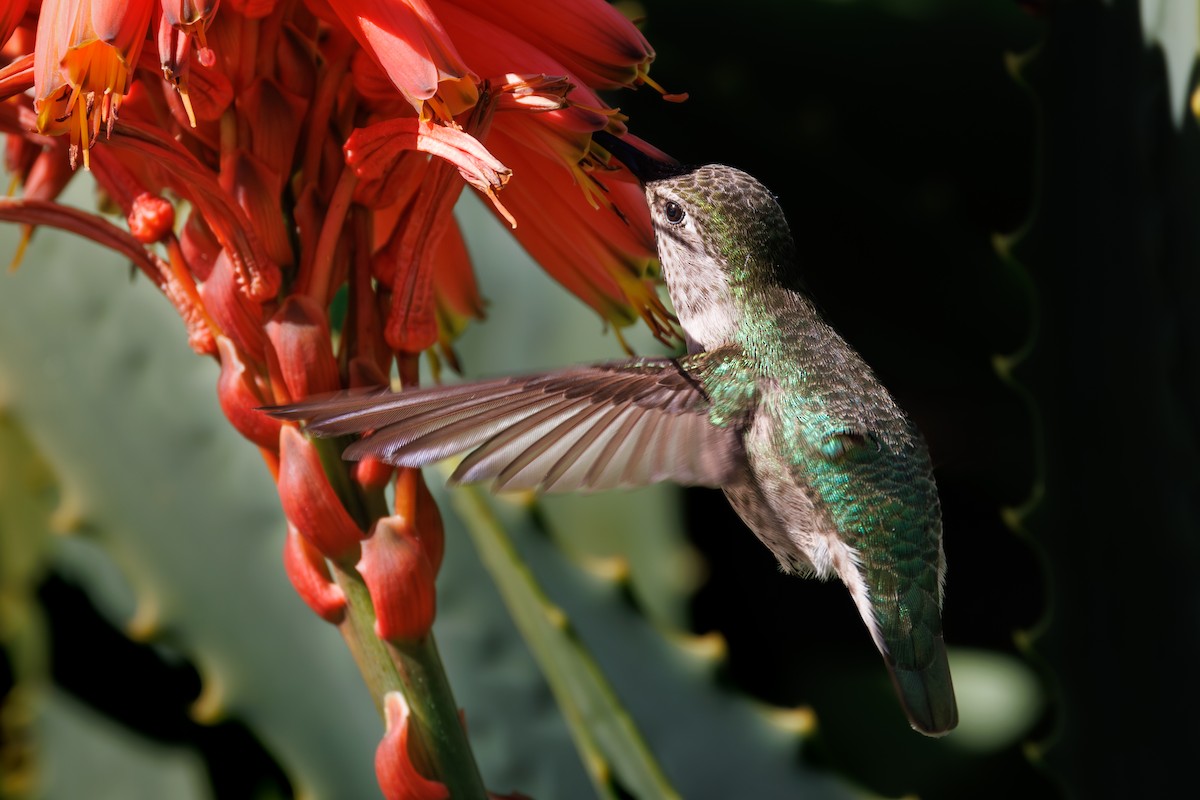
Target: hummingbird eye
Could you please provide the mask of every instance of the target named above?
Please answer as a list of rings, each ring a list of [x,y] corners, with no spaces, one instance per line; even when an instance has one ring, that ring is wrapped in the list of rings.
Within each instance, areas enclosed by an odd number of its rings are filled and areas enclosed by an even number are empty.
[[[685,213],[682,207],[677,202],[669,201],[664,205],[664,212],[667,219],[671,224],[679,224],[684,220]]]

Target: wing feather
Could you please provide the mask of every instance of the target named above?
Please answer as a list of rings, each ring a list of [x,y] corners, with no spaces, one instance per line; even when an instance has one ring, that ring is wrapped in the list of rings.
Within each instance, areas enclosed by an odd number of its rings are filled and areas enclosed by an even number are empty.
[[[319,435],[365,434],[345,450],[346,458],[373,456],[400,466],[422,466],[460,452],[469,451],[452,476],[452,483],[495,479],[495,489],[541,489],[545,491],[600,490],[670,480],[689,485],[722,486],[744,463],[739,427],[719,427],[710,421],[708,399],[698,382],[674,359],[634,359],[531,375],[391,393],[354,392],[271,410],[277,417],[306,421],[308,430]]]

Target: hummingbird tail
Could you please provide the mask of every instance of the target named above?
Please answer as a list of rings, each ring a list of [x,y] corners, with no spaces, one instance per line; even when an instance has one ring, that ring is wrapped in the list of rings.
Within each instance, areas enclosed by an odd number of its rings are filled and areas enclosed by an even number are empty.
[[[940,636],[936,639],[934,657],[925,667],[917,669],[901,668],[888,659],[888,667],[899,698],[914,730],[931,737],[941,737],[957,726],[958,718],[956,702],[944,644]]]

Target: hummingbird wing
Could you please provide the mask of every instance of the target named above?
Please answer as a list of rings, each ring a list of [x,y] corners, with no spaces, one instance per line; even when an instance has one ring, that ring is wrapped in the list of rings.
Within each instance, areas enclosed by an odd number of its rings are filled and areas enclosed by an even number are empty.
[[[738,429],[718,426],[709,421],[709,402],[701,387],[675,359],[646,358],[566,368],[545,373],[444,386],[372,394],[352,393],[270,410],[276,417],[306,421],[308,430],[319,435],[365,434],[347,448],[343,456],[352,460],[370,455],[397,466],[418,467],[470,450],[451,477],[451,484],[495,479],[494,490],[537,489],[549,492],[581,491],[640,486],[668,480],[685,485],[722,486],[745,464]]]

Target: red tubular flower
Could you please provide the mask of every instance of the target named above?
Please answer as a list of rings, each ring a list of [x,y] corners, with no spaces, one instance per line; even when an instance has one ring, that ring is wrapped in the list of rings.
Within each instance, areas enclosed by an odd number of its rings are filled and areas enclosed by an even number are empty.
[[[361,558],[357,566],[369,590],[376,615],[375,632],[379,638],[389,642],[418,641],[429,635],[435,615],[436,606],[435,571],[409,521],[399,515],[383,518],[377,521],[370,537],[363,542]]]
[[[558,0],[525,0],[509,3],[499,3],[494,0],[436,0],[435,7],[441,14],[443,2],[458,6],[502,28],[520,32],[522,38],[561,63],[588,86],[598,89],[613,89],[632,86],[645,80],[655,52],[634,25],[606,0],[578,0],[569,4]]]
[[[284,385],[291,400],[299,400],[312,395],[335,391],[341,386],[336,360],[333,354],[328,319],[323,309],[311,299],[302,295],[292,295],[266,325],[267,336],[272,344]]]
[[[232,341],[226,337],[221,336],[216,339],[221,368],[218,384],[218,397],[222,410],[234,428],[246,438],[264,449],[274,452],[279,445],[282,422],[263,413],[259,409],[266,404],[255,383],[254,378]]]
[[[368,195],[371,182],[389,182],[405,151],[418,150],[436,156],[453,164],[466,181],[489,197],[503,214],[495,195],[509,180],[512,172],[474,138],[463,131],[413,119],[393,119],[354,131],[345,144],[346,162],[366,184],[359,193],[360,198]]]
[[[409,752],[409,742],[411,718],[408,704],[400,693],[392,691],[384,695],[384,707],[386,732],[377,749],[375,763],[377,778],[386,800],[447,800],[450,793],[444,784],[426,778],[417,771]]]
[[[579,191],[569,173],[498,132],[490,140],[494,149],[515,165],[521,176],[506,192],[506,201],[518,218],[539,220],[537,225],[521,225],[513,233],[527,251],[554,278],[616,326],[625,326],[641,316],[660,338],[671,338],[670,319],[647,276],[654,254],[648,213],[639,188],[617,180],[607,184],[612,206],[593,208]],[[629,209],[624,218],[617,212],[618,207]]]
[[[280,438],[280,464],[277,486],[285,516],[314,547],[326,557],[336,560],[345,560],[355,557],[364,535],[342,505],[324,473],[316,448],[294,427],[289,425],[282,428]]]
[[[70,135],[73,164],[78,150],[82,146],[85,167],[89,166],[88,148],[104,126],[110,133],[122,99],[129,92],[131,79],[147,32],[154,0],[130,0],[120,3],[97,0],[44,0],[40,10],[35,48],[35,104],[39,131],[55,135],[66,133]]]
[[[322,18],[339,20],[380,65],[395,86],[416,111],[422,122],[434,118],[450,123],[455,115],[474,105],[479,100],[475,77],[463,62],[441,23],[424,0],[399,0],[383,3],[366,0],[334,0],[322,9],[315,0],[309,2]]]
[[[521,126],[509,135],[544,155],[557,155],[568,169],[574,171],[585,193],[589,192],[588,180],[582,171],[582,165],[590,162],[591,133],[606,129],[618,134],[624,133],[623,118],[616,111],[607,107],[593,91],[581,83],[568,67],[512,31],[453,5],[445,5],[440,11],[448,29],[467,55],[473,68],[501,88],[511,74],[526,75],[561,76],[565,81],[559,103],[517,106],[523,113],[498,114],[493,124],[494,130],[507,131],[514,126]]]
[[[158,33],[158,45],[164,77],[175,86],[184,104],[191,126],[196,127],[196,117],[189,97],[190,55],[195,51],[201,63],[211,67],[216,58],[206,43],[205,33],[215,14],[219,0],[160,0],[162,10]]]
[[[346,600],[344,592],[332,578],[327,564],[322,554],[306,540],[293,525],[289,524],[283,552],[283,562],[286,573],[296,592],[312,611],[327,622],[338,625],[345,616]]]

